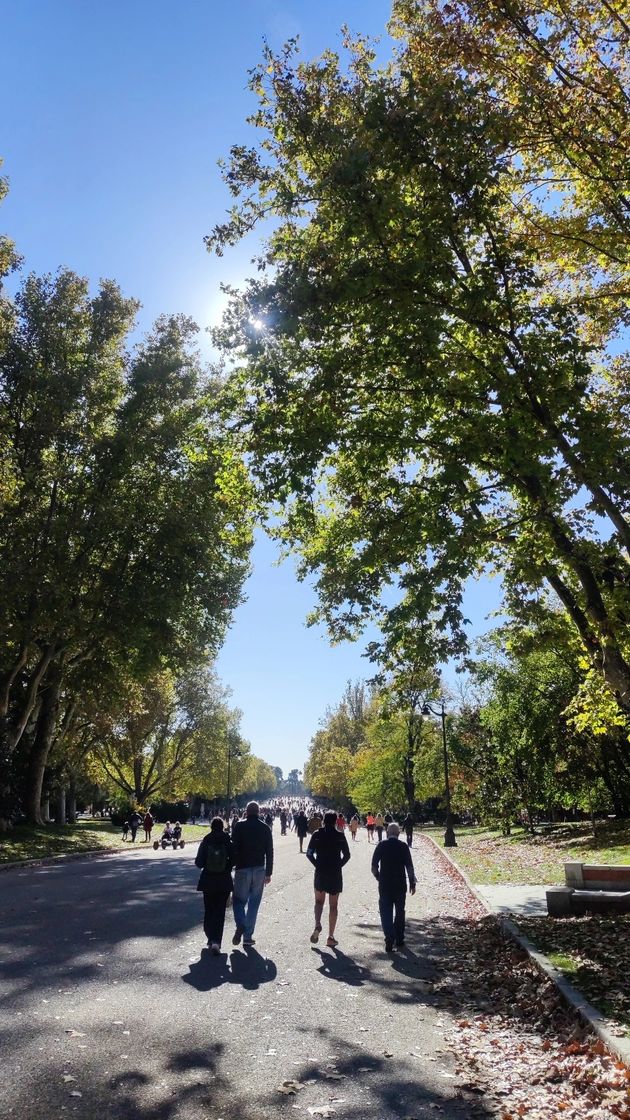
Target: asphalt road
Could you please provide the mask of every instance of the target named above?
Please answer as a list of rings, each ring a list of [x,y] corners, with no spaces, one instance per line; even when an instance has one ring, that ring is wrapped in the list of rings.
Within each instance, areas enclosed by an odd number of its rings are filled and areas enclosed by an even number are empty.
[[[461,1120],[491,1115],[465,1095],[443,1040],[450,1014],[431,1000],[431,980],[444,965],[431,933],[432,917],[449,909],[448,885],[442,898],[424,878],[422,860],[416,855],[419,891],[409,902],[408,947],[386,955],[378,918],[376,885],[369,871],[370,849],[362,832],[345,873],[336,951],[308,943],[313,926],[312,870],[293,835],[281,839],[276,831],[276,870],[259,912],[255,950],[232,949],[232,916],[226,925],[225,952],[219,959],[208,955],[201,924],[202,898],[196,891],[195,846],[177,852],[145,850],[0,873],[0,1117],[24,1120],[59,1120],[63,1117],[145,1120],[258,1120],[273,1116],[336,1117],[340,1120],[418,1120],[429,1115]],[[286,1080],[300,1083],[295,1095],[277,1091]]]

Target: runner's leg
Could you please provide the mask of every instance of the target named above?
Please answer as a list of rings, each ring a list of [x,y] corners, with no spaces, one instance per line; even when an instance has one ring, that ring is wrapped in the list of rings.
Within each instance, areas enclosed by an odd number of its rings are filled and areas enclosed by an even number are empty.
[[[334,935],[338,917],[338,904],[339,894],[329,894],[329,936],[331,939]]]

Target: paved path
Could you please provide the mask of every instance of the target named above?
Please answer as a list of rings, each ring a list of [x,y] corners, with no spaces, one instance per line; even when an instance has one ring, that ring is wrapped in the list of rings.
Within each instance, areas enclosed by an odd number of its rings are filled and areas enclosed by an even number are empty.
[[[387,956],[377,918],[375,884],[369,872],[370,847],[362,833],[346,872],[337,951],[309,945],[312,923],[312,871],[293,836],[276,837],[276,870],[260,911],[255,951],[232,950],[216,960],[208,955],[201,927],[201,896],[195,892],[194,847],[178,852],[142,852],[9,872],[0,876],[0,973],[1,1017],[0,1115],[25,1120],[95,1120],[261,1120],[272,1117],[335,1115],[341,1120],[400,1120],[437,1115],[452,1120],[490,1116],[483,1106],[465,1098],[442,1038],[456,1012],[439,1008],[432,994],[432,978],[449,964],[440,959],[437,914],[458,914],[452,886],[435,871],[427,840],[421,857],[414,851],[421,887],[410,905],[408,949]],[[283,1096],[277,1088],[290,1079],[303,1084],[297,1095]]]
[[[546,892],[547,887],[543,885],[495,886],[484,884],[474,884],[475,889],[478,894],[488,905],[493,912],[500,914],[511,914],[532,917],[547,916]]]

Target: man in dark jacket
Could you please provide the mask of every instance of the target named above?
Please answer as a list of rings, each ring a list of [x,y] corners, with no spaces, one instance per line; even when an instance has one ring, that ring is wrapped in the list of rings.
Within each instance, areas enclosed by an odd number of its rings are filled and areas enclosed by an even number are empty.
[[[129,819],[130,828],[131,834],[131,839],[134,843],[138,829],[142,823],[142,818],[139,813],[135,810]]]
[[[411,895],[415,893],[416,879],[409,847],[399,840],[400,827],[393,821],[387,828],[387,838],[378,843],[372,858],[372,871],[379,884],[379,909],[385,940],[386,951],[391,952],[395,941],[397,946],[404,946],[405,924],[405,905],[408,876]]]
[[[224,821],[219,817],[215,817],[211,823],[210,830],[201,841],[195,861],[196,866],[202,870],[196,890],[203,892],[204,902],[204,929],[212,955],[219,955],[224,927],[226,907],[233,886],[231,872],[233,861],[232,845],[229,836],[224,830]]]
[[[237,822],[233,829],[232,842],[235,871],[233,897],[233,905],[236,930],[232,940],[235,946],[242,940],[245,947],[255,944],[253,935],[264,886],[270,882],[273,869],[273,842],[271,830],[259,817],[259,804],[251,801],[247,806],[245,820]]]
[[[295,817],[295,827],[299,841],[299,849],[302,854],[303,851],[303,843],[308,833],[309,828],[307,816],[302,809]]]

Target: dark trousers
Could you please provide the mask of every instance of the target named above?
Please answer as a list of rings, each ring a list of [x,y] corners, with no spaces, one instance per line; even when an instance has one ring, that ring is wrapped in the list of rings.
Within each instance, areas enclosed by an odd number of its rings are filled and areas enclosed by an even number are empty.
[[[406,832],[406,840],[409,847],[413,846],[412,845],[413,837],[413,829],[407,829]]]
[[[230,891],[204,891],[204,932],[209,942],[220,945],[222,940],[227,903],[230,896]]]
[[[386,940],[400,943],[404,940],[405,924],[405,911],[406,891],[398,894],[379,893],[379,910],[383,932]]]
[[[383,827],[381,826],[376,826],[376,830],[378,838],[378,842],[381,842],[383,833]]]

